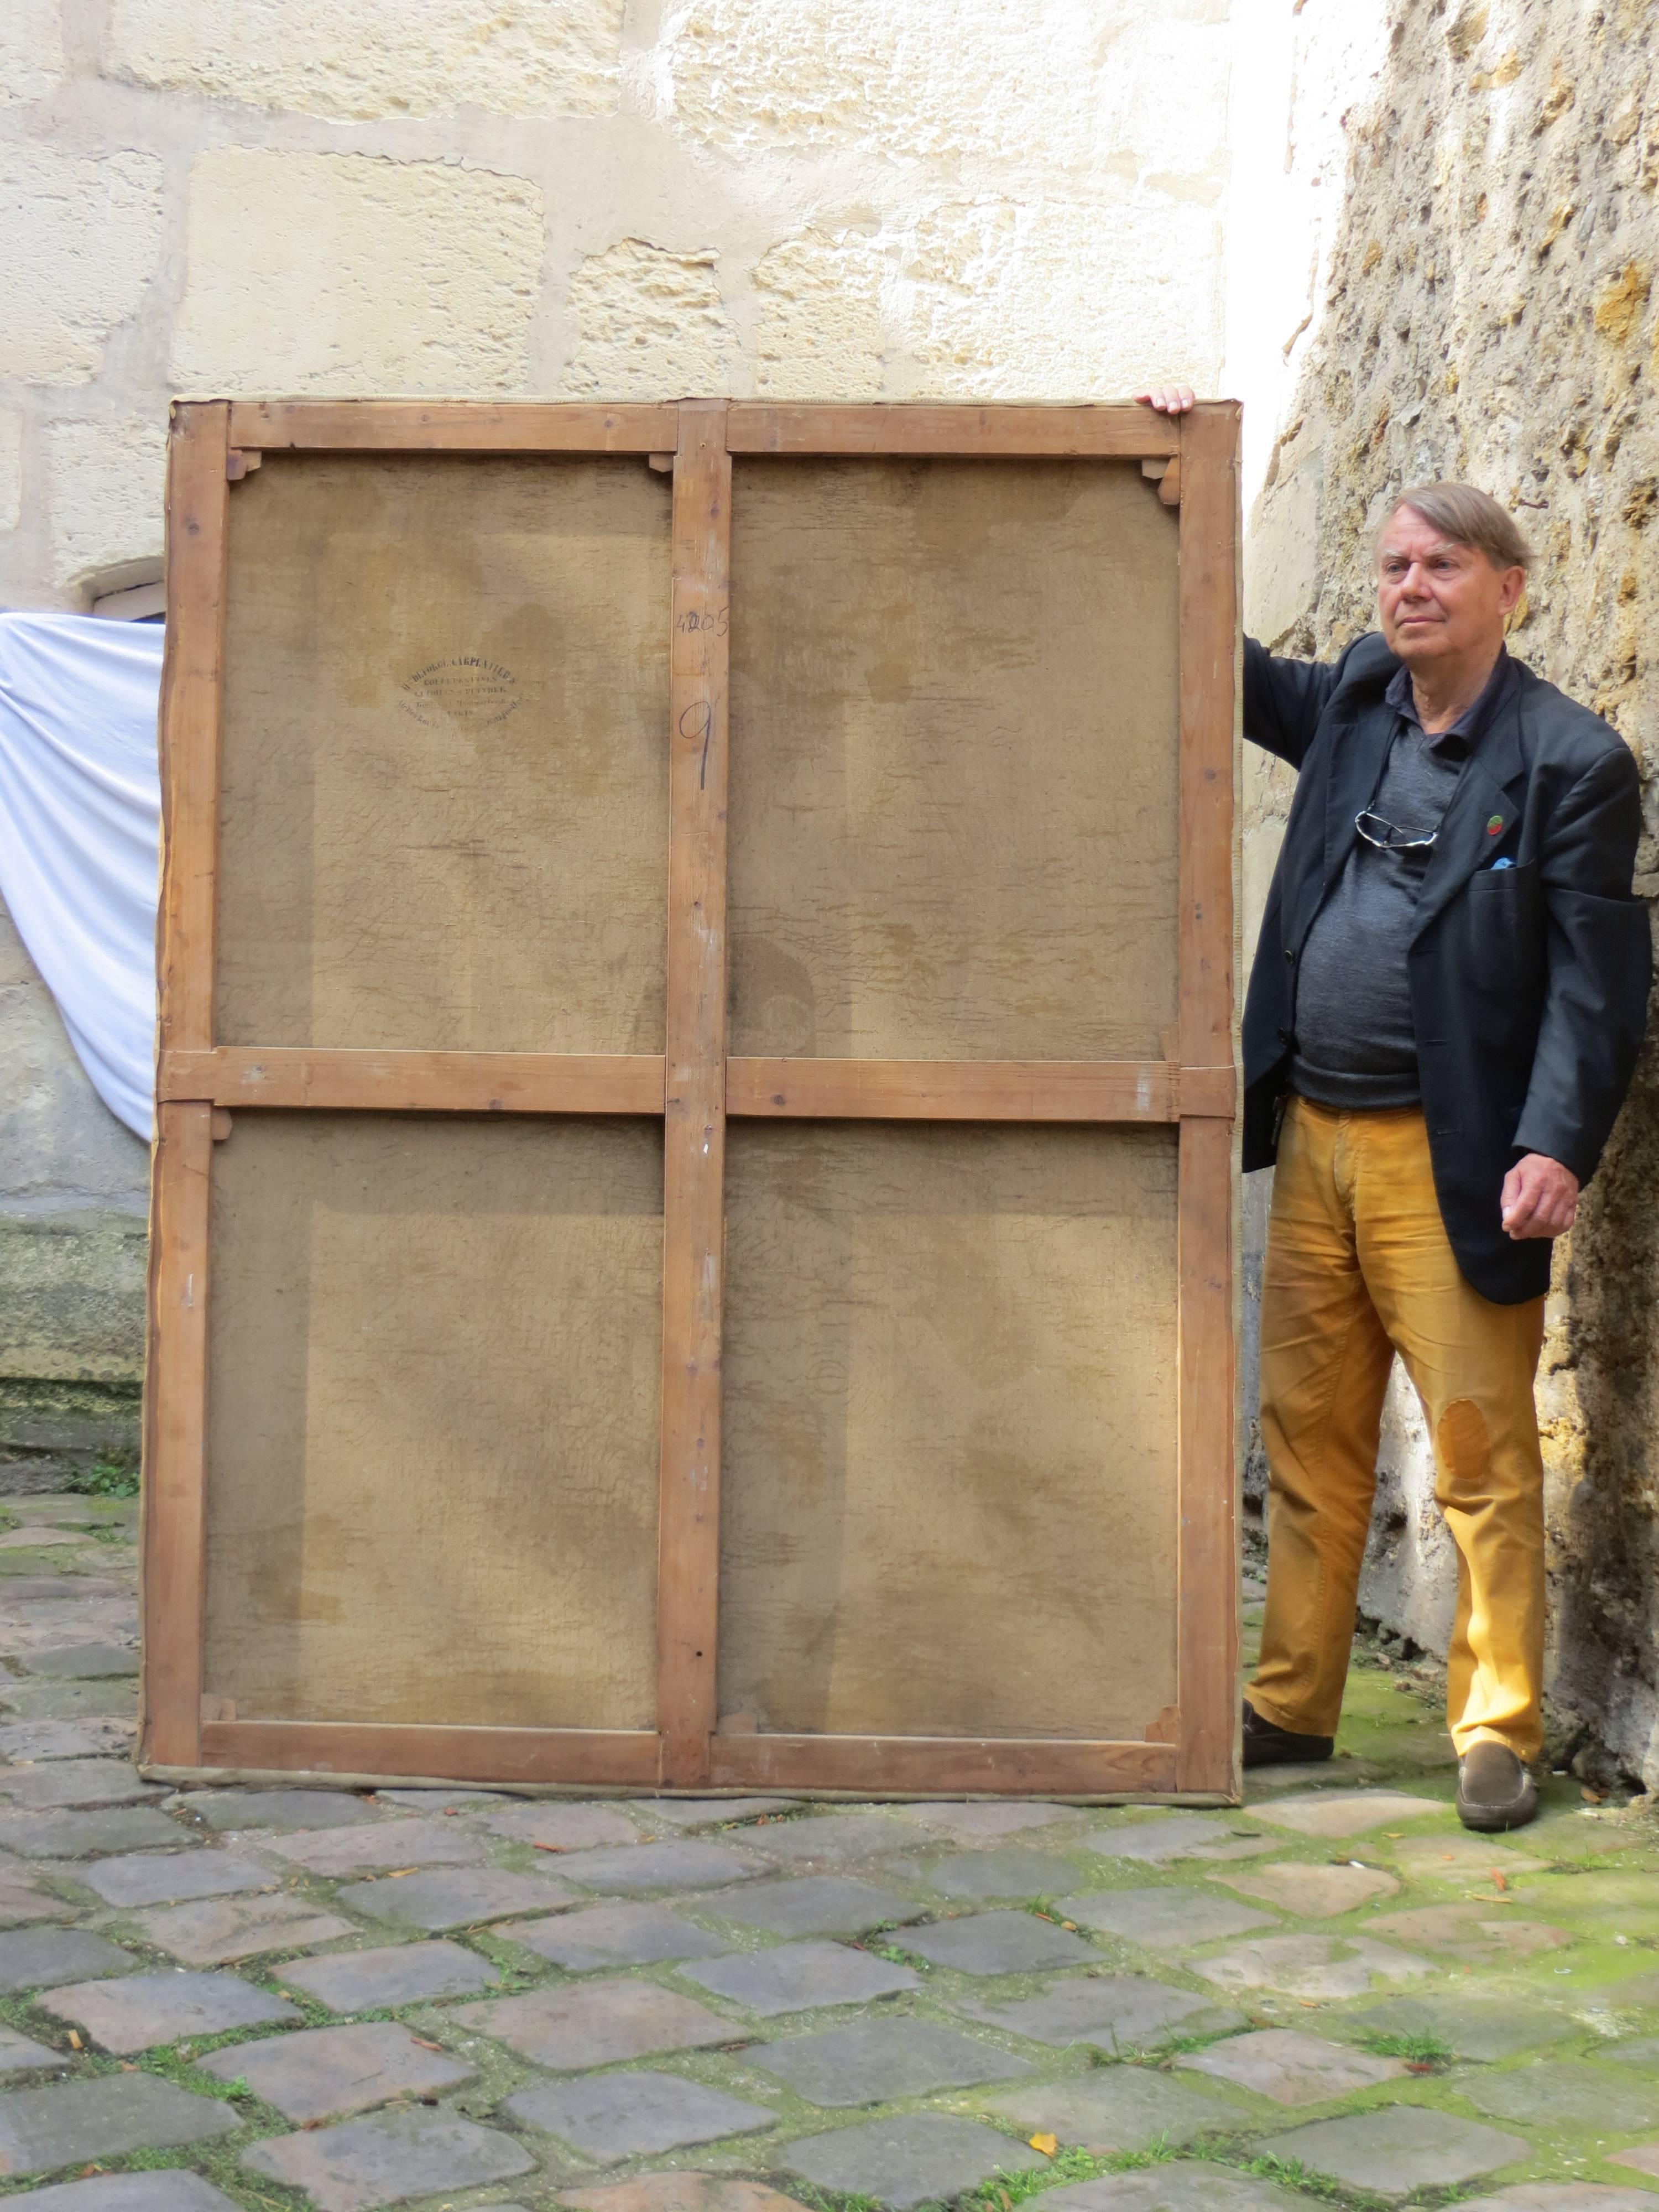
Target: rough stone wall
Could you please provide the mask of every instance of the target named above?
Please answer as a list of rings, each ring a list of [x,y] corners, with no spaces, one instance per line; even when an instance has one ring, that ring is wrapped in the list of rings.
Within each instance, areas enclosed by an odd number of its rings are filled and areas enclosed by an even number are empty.
[[[0,232],[7,244],[0,339],[0,606],[66,607],[160,574],[166,406],[173,391],[520,395],[1032,398],[1118,397],[1152,362],[1216,390],[1222,361],[1228,82],[1241,17],[1264,0],[964,0],[944,11],[923,0],[6,0],[0,7]],[[108,1118],[79,1073],[38,977],[11,937],[0,1005],[0,1455],[109,1445],[139,1374],[144,1152]]]
[[[1605,715],[1638,756],[1655,828],[1652,775],[1659,754],[1659,411],[1655,406],[1659,94],[1653,85],[1650,0],[1394,0],[1376,78],[1345,116],[1346,171],[1340,218],[1322,246],[1306,331],[1291,339],[1295,362],[1252,532],[1252,613],[1260,635],[1281,651],[1325,656],[1372,623],[1367,537],[1393,493],[1415,480],[1465,477],[1504,500],[1528,528],[1540,556],[1512,644],[1537,670]],[[1587,1727],[1650,1787],[1659,1781],[1659,1504],[1652,1441],[1659,1413],[1659,1056],[1651,1046],[1574,1236],[1559,1243],[1539,1400],[1546,1440],[1552,1613],[1552,1695],[1561,1735]],[[1450,1554],[1432,1507],[1427,1451],[1409,1395],[1396,1392],[1364,1602],[1395,1628],[1443,1650],[1451,1600]],[[1253,763],[1247,867],[1257,914],[1291,793],[1288,771]],[[1659,841],[1649,836],[1638,863],[1642,891],[1659,894]]]

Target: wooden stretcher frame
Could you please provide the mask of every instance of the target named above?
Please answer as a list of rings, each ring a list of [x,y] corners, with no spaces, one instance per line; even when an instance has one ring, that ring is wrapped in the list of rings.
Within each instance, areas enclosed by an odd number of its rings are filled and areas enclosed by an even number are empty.
[[[167,508],[167,639],[161,722],[164,865],[158,944],[160,1015],[145,1404],[143,1766],[159,1772],[238,1771],[497,1782],[521,1787],[902,1796],[1014,1792],[1096,1799],[1178,1796],[1236,1800],[1239,1789],[1234,1342],[1234,801],[1239,657],[1237,404],[1214,402],[1174,421],[1137,406],[783,405],[694,398],[670,404],[215,399],[174,404]],[[1178,1699],[1133,1741],[716,1734],[715,1651],[720,1454],[724,1140],[728,1115],[1178,1124]],[[237,1106],[270,1109],[662,1115],[665,1145],[656,1730],[543,1729],[222,1720],[204,1711],[210,1200],[216,1139]],[[732,455],[1137,459],[1179,515],[1179,1010],[1173,1051],[1162,1061],[921,1062],[728,1058],[726,1048],[726,635],[714,615],[727,605]],[[222,1048],[213,1038],[217,793],[230,487],[271,451],[644,454],[672,471],[668,970],[665,1056]]]

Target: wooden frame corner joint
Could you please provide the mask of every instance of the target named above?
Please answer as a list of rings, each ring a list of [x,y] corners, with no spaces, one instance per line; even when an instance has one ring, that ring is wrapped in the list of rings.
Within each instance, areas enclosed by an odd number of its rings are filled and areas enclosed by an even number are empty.
[[[228,481],[233,483],[240,481],[260,467],[263,460],[263,453],[260,449],[228,447],[226,455],[226,477]]]

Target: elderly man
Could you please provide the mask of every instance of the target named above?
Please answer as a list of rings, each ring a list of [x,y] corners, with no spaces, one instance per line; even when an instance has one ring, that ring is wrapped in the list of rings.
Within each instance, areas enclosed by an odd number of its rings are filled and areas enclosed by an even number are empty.
[[[1298,771],[1297,787],[1261,927],[1244,1016],[1246,1170],[1277,1164],[1261,1302],[1261,1429],[1270,1471],[1268,1589],[1260,1662],[1243,1710],[1245,1765],[1329,1758],[1340,1709],[1372,1499],[1383,1391],[1397,1352],[1420,1397],[1434,1446],[1437,1498],[1457,1547],[1459,1589],[1448,1661],[1449,1723],[1459,1760],[1458,1813],[1473,1830],[1513,1829],[1535,1815],[1544,1628],[1542,1470],[1533,1391],[1553,1237],[1570,1229],[1627,1089],[1643,1033],[1651,964],[1646,915],[1631,891],[1640,817],[1636,763],[1612,729],[1507,653],[1504,639],[1531,556],[1512,518],[1481,491],[1439,483],[1401,493],[1375,542],[1379,626],[1327,665],[1278,659],[1246,642],[1244,732]],[[1163,412],[1184,412],[1194,394],[1178,386],[1139,395]]]

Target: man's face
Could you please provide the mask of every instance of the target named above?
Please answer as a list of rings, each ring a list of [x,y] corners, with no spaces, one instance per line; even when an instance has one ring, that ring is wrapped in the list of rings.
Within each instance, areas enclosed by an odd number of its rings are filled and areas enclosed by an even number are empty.
[[[1481,550],[1450,541],[1408,507],[1401,507],[1389,522],[1378,549],[1378,607],[1384,639],[1392,651],[1408,665],[1426,670],[1437,664],[1494,656],[1504,638],[1506,617],[1518,602],[1524,582],[1523,569],[1498,569]]]

